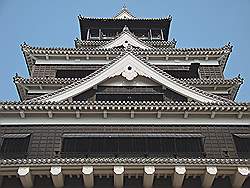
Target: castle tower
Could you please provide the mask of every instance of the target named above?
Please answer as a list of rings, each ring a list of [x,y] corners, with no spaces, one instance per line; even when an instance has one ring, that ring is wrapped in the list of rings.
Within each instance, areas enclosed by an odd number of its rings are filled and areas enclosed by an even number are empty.
[[[250,103],[238,103],[234,101],[243,79],[238,76],[228,79],[224,77],[224,70],[232,49],[230,43],[218,48],[176,48],[176,40],[169,40],[169,34],[172,17],[158,18],[137,18],[125,7],[113,18],[92,18],[79,16],[81,37],[75,40],[75,48],[56,48],[34,47],[25,43],[21,45],[29,73],[29,79],[17,75],[13,78],[21,101],[0,102],[0,142],[1,146],[0,161],[0,184],[2,188],[19,187],[84,187],[88,188],[95,187],[140,187],[207,188],[250,187],[249,169],[250,147]]]

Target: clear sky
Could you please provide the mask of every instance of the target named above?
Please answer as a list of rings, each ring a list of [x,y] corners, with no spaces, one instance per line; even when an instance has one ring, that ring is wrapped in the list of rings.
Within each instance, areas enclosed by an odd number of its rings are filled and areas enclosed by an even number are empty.
[[[170,14],[173,18],[170,30],[170,39],[175,38],[177,41],[177,47],[221,47],[225,44],[230,41],[234,47],[231,55],[225,70],[226,78],[231,78],[240,74],[245,79],[237,97],[237,101],[250,101],[250,62],[249,58],[250,52],[250,0],[160,0],[93,0],[90,1],[84,0],[5,0],[0,0],[0,52],[1,56],[0,63],[0,101],[11,100],[19,100],[19,98],[12,80],[13,76],[17,73],[24,77],[28,77],[28,74],[24,58],[19,45],[25,41],[31,46],[48,47],[73,47],[75,38],[80,36],[79,30],[78,15],[98,17],[111,17],[118,12],[125,2],[130,11],[136,16],[141,17],[164,17]]]

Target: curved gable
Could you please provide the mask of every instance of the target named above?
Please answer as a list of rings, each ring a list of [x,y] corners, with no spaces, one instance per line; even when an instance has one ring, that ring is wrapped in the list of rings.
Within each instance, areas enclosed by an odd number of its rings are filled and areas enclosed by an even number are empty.
[[[127,48],[129,45],[135,47],[143,49],[151,49],[153,48],[138,39],[129,31],[127,27],[126,26],[123,30],[123,31],[118,37],[107,44],[98,48],[103,49],[109,49],[117,47],[122,46],[125,48]]]

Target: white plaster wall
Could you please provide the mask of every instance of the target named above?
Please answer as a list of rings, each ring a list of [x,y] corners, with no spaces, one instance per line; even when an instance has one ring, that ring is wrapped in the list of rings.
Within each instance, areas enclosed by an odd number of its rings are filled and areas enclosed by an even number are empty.
[[[139,76],[138,76],[131,81],[130,81],[125,78],[121,76],[115,76],[117,77],[109,78],[111,79],[105,81],[98,85],[103,86],[158,86],[161,85],[145,77]]]
[[[81,124],[84,126],[85,124],[114,125],[120,125],[122,124],[127,125],[131,124],[144,125],[166,125],[164,126],[173,125],[219,125],[233,125],[231,126],[240,125],[250,125],[250,116],[246,115],[239,119],[236,114],[228,115],[222,115],[220,114],[216,115],[214,119],[210,118],[209,114],[203,114],[191,115],[187,118],[183,118],[183,114],[176,115],[172,114],[162,114],[162,118],[157,118],[157,113],[154,114],[150,113],[139,114],[135,112],[134,118],[131,117],[129,112],[117,114],[112,114],[107,111],[107,118],[103,118],[103,113],[96,114],[89,112],[91,113],[83,113],[80,118],[76,118],[76,114],[68,114],[62,113],[58,114],[54,114],[52,118],[48,118],[48,114],[27,115],[23,119],[17,114],[10,116],[4,116],[4,114],[1,114],[0,121],[0,125],[36,125],[59,125],[57,124],[68,125]]]
[[[37,59],[35,64],[40,65],[104,65],[110,62],[112,60],[108,60],[102,59],[104,60],[88,59],[90,60],[82,59],[69,60],[63,59],[54,59],[56,60],[51,59],[47,60],[43,59]],[[219,65],[218,61],[216,60],[186,60],[157,60],[149,59],[149,63],[153,64],[154,65],[191,65],[191,63],[200,63],[200,65],[212,66],[216,66]]]

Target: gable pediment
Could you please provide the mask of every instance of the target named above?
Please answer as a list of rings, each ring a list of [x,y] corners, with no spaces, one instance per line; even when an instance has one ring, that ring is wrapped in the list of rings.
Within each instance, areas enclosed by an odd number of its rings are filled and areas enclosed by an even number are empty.
[[[98,48],[103,49],[111,49],[117,47],[121,47],[127,48],[128,46],[132,46],[137,48],[146,49],[151,49],[153,48],[149,46],[135,37],[128,29],[128,28],[125,27],[123,31],[118,37],[107,44]]]

